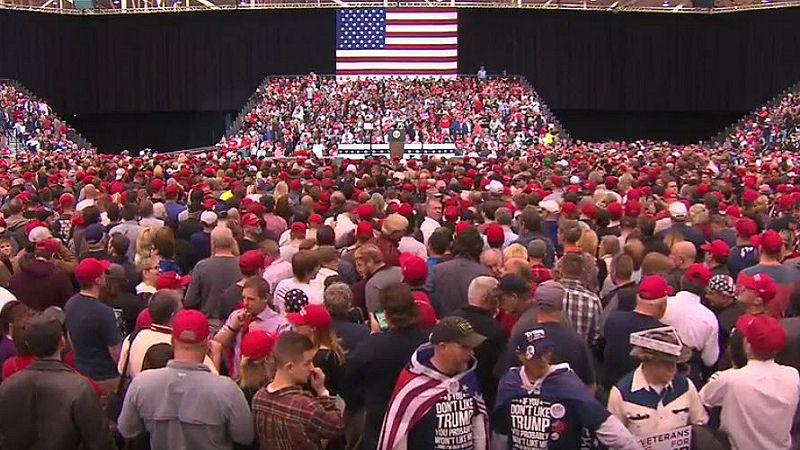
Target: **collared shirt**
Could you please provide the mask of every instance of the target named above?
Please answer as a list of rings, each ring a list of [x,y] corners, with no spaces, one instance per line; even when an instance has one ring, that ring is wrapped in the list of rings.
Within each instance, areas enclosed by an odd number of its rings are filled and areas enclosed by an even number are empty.
[[[553,278],[552,271],[541,263],[532,264],[531,269],[534,283],[541,283],[545,281],[551,280]]]
[[[428,258],[426,245],[420,242],[415,238],[411,236],[403,236],[399,243],[399,248],[398,248],[401,253],[409,253],[418,257],[424,260]]]
[[[700,297],[688,291],[680,291],[674,296],[668,298],[666,310],[661,322],[667,325],[674,327],[683,344],[700,353],[704,365],[710,367],[715,364],[719,356],[719,328],[718,321],[714,313],[700,303]]]
[[[608,410],[620,420],[635,436],[642,437],[661,432],[669,431],[688,425],[704,425],[708,420],[708,416],[701,402],[694,384],[682,375],[676,374],[674,379],[668,385],[659,387],[650,385],[644,377],[641,364],[635,371],[625,376],[611,389],[608,402]]]
[[[124,221],[110,229],[108,234],[112,235],[115,233],[120,233],[129,239],[130,243],[126,252],[126,256],[133,261],[135,254],[136,247],[135,243],[142,229],[138,222],[134,220],[129,221]]]
[[[773,450],[790,449],[792,441],[790,432],[800,396],[800,378],[797,369],[777,364],[773,360],[765,361],[750,360],[744,367],[715,373],[700,391],[700,399],[708,407],[722,407],[720,419],[720,429],[729,435],[732,450],[768,449]]]
[[[424,221],[421,223],[420,228],[423,238],[423,242],[427,247],[428,240],[434,231],[441,226],[439,222],[429,217],[425,217]]]
[[[315,397],[309,392],[298,386],[293,386],[270,392],[268,386],[258,390],[253,399],[253,413],[258,438],[261,448],[273,450],[317,450],[323,448],[322,441],[340,436],[344,431],[344,423],[341,412],[336,405],[334,398],[327,396]]]
[[[127,391],[118,423],[118,428],[122,436],[129,439],[149,431],[151,448],[156,449],[174,448],[178,449],[231,450],[234,442],[249,446],[254,438],[253,421],[249,407],[241,390],[231,378],[213,376],[205,365],[170,360],[165,368],[144,371],[132,381]]]
[[[238,369],[238,364],[241,355],[240,350],[242,337],[244,332],[257,331],[264,331],[271,334],[278,334],[291,328],[286,318],[267,307],[259,314],[253,318],[247,326],[247,330],[243,329],[236,333],[234,347],[234,370]],[[237,309],[230,314],[225,323],[229,328],[234,326],[235,316],[239,314],[241,310]]]
[[[272,213],[268,213],[263,215],[264,225],[265,229],[271,233],[275,236],[281,236],[281,234],[287,230],[287,224],[285,219]]]
[[[562,279],[561,282],[565,289],[564,304],[564,309],[574,330],[583,337],[590,343],[595,341],[600,335],[600,323],[602,311],[602,306],[599,297],[594,293],[585,288],[578,280]]]

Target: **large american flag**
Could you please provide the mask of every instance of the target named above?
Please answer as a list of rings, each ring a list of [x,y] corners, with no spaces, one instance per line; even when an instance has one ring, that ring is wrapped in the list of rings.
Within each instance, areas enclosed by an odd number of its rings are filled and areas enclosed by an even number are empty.
[[[337,9],[337,29],[336,72],[338,77],[369,76],[424,76],[455,77],[457,73],[457,10],[453,8],[365,8]]]

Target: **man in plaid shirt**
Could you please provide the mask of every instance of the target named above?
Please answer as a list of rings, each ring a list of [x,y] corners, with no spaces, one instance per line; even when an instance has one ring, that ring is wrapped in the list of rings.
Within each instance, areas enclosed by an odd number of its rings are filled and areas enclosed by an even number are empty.
[[[565,289],[564,305],[567,316],[573,328],[577,333],[585,338],[590,345],[596,342],[600,334],[600,323],[602,308],[599,297],[593,292],[584,287],[580,280],[584,266],[582,254],[567,254],[562,259],[562,277],[560,281]]]
[[[279,450],[315,450],[324,448],[325,441],[341,436],[344,431],[344,419],[335,399],[331,397],[325,387],[325,376],[319,368],[315,368],[312,361],[317,349],[307,337],[293,331],[288,331],[281,334],[273,352],[276,363],[276,374],[272,382],[258,391],[253,398],[252,407],[258,440],[262,449]],[[302,387],[309,383],[313,393]]]

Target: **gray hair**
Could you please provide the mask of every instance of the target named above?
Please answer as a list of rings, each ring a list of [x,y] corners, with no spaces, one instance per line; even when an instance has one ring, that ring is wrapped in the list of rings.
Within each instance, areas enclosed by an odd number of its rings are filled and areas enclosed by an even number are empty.
[[[350,309],[353,296],[351,289],[347,284],[338,282],[330,285],[324,292],[324,305],[332,317],[344,318]]]
[[[480,276],[475,278],[470,282],[467,295],[468,303],[471,304],[479,303],[487,297],[491,291],[497,287],[499,282],[496,278],[488,276]]]

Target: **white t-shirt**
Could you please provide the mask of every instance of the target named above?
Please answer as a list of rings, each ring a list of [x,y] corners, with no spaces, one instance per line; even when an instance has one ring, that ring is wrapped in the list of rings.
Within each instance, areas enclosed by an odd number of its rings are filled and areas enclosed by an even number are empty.
[[[18,299],[11,292],[6,289],[2,287],[0,287],[0,310],[8,303],[11,301],[15,301]]]
[[[307,298],[309,304],[323,304],[322,290],[314,287],[311,284],[298,282],[294,277],[279,281],[275,289],[274,298],[274,305],[278,313],[285,315],[287,313],[286,309],[287,295],[290,302],[298,301],[294,291],[299,290],[303,292]]]

